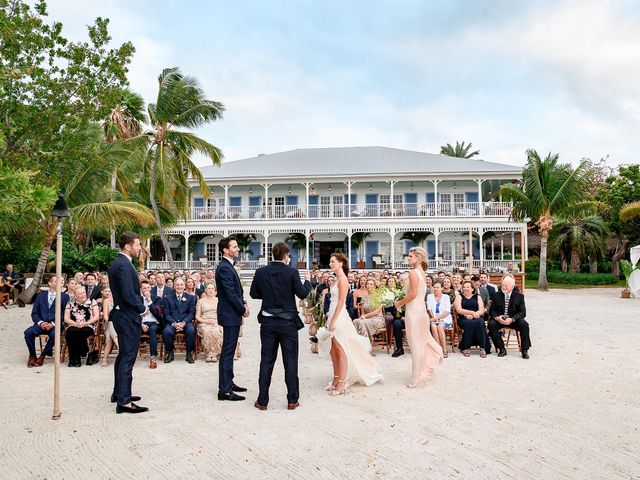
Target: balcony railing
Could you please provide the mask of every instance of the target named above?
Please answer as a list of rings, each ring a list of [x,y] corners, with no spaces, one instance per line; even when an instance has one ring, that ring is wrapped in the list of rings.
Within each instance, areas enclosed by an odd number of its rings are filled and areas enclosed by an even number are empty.
[[[258,206],[217,208],[213,207],[192,207],[192,220],[247,220],[260,221],[278,219],[309,218],[373,218],[406,217],[416,218],[425,217],[506,217],[510,215],[512,210],[512,204],[508,202],[464,202],[460,203],[417,203],[389,204],[361,204],[297,205],[273,205],[268,207]]]

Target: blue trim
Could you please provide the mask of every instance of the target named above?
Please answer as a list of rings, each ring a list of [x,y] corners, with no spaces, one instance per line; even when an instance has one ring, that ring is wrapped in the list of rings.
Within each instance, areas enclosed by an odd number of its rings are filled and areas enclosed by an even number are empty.
[[[427,203],[435,203],[435,193],[433,192],[428,192],[425,197]]]
[[[238,196],[233,196],[235,197],[229,197],[229,206],[232,207],[241,207],[242,205],[242,197]]]
[[[196,197],[195,199],[194,197],[194,206],[197,207],[203,207],[204,205],[204,199],[200,197]]]
[[[259,196],[250,196],[249,199],[249,206],[261,206],[262,204],[262,198]]]
[[[296,195],[289,195],[285,196],[285,205],[298,205],[298,196]]]
[[[379,241],[375,240],[365,241],[365,266],[369,269],[373,268],[372,256],[379,254]]]

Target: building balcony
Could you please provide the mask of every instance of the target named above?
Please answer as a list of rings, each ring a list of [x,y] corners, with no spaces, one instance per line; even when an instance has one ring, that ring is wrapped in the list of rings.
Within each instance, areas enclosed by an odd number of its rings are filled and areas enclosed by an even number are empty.
[[[378,218],[401,217],[418,218],[431,217],[435,218],[448,217],[510,217],[513,205],[509,202],[491,202],[423,203],[379,204],[358,204],[300,205],[245,206],[231,207],[192,207],[192,214],[191,221],[199,222],[248,220],[258,222],[293,219]]]

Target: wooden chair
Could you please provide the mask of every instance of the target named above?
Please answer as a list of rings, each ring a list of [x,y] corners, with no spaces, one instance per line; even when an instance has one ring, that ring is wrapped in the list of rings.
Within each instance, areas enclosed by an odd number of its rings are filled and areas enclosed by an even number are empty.
[[[506,329],[506,339],[504,339],[505,350],[506,349],[510,349],[508,348],[516,349],[515,344],[511,347],[510,347],[511,331],[515,332],[515,336],[517,341],[517,347],[519,351],[522,351],[520,334],[519,331],[513,329],[508,327],[505,327],[499,330],[504,333]]]
[[[10,300],[10,294],[5,292],[1,292],[0,295],[0,305],[1,305],[6,309],[9,304]]]
[[[386,327],[381,327],[383,328],[378,329],[377,333],[372,337],[372,348],[381,347],[385,350],[387,354],[390,353],[390,344],[387,329]]]
[[[100,353],[102,350],[102,346],[104,339],[104,335],[101,323],[99,320],[96,324],[96,330],[94,334],[88,337],[87,342],[88,340],[89,353],[96,350]],[[65,361],[67,350],[66,338],[64,330],[61,334],[61,362]]]

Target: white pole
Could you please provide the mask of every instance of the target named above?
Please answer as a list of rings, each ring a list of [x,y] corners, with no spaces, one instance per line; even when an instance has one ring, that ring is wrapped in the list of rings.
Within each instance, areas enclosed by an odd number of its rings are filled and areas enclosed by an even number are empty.
[[[62,244],[63,240],[62,231],[62,218],[58,217],[57,225],[56,229],[57,233],[56,242],[56,275],[57,279],[56,286],[55,315],[55,326],[54,334],[55,338],[54,349],[54,401],[52,419],[57,420],[61,418],[60,401],[60,337],[62,328],[61,309],[62,257]]]

